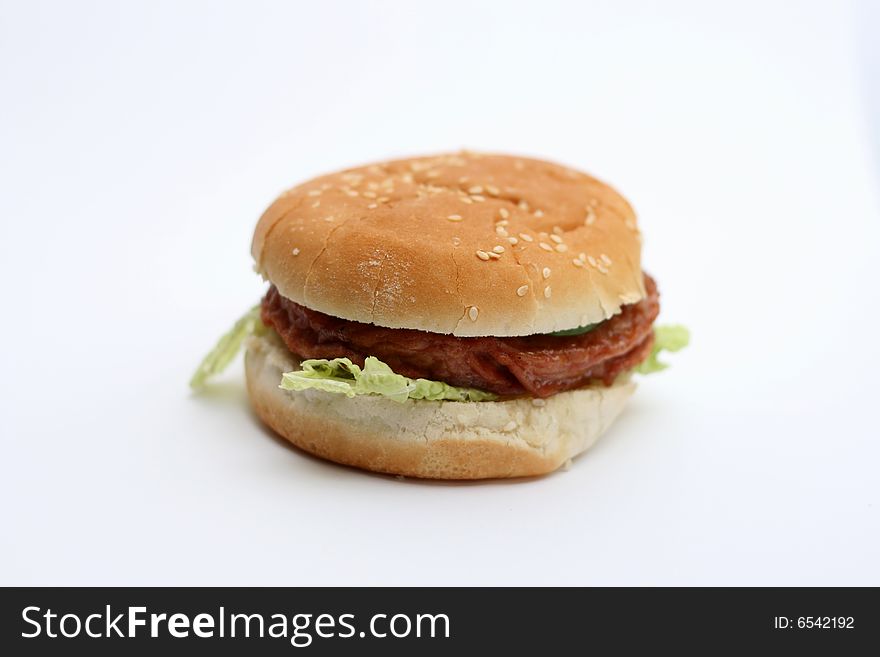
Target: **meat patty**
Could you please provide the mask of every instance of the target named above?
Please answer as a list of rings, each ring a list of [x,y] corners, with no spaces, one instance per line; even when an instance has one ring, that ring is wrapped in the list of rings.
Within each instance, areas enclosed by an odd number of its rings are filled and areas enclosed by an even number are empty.
[[[659,297],[655,281],[645,274],[646,297],[637,303],[624,306],[621,312],[585,334],[574,336],[537,335],[518,337],[459,337],[410,329],[393,329],[333,317],[307,308],[281,296],[275,287],[271,287],[262,301],[261,320],[276,330],[293,353],[302,359],[346,357],[362,366],[366,356],[376,356],[398,373],[410,377],[441,381],[456,386],[475,388],[504,396],[527,395],[541,398],[596,382],[609,386],[620,373],[635,366],[649,355],[653,342],[652,324],[659,312]]]

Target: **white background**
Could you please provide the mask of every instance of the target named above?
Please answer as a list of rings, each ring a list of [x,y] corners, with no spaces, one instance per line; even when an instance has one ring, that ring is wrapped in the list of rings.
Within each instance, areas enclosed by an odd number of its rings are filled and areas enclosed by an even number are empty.
[[[0,272],[2,307],[0,584],[880,584],[880,433],[878,429],[878,178],[880,113],[877,4],[766,2],[542,2],[83,3],[4,2],[0,27]],[[630,406],[603,439],[566,472],[533,481],[472,484],[427,483],[366,474],[313,459],[277,440],[251,415],[243,388],[240,361],[203,396],[191,397],[185,383],[204,351],[265,289],[251,269],[248,244],[257,216],[281,189],[312,175],[376,159],[462,148],[536,155],[574,165],[610,181],[634,202],[646,237],[644,263],[662,287],[664,320],[689,324],[694,341],[667,372],[644,380]]]

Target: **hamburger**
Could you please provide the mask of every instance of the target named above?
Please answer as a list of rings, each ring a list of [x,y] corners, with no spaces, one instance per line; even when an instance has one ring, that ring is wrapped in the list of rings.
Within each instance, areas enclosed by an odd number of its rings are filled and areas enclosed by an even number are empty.
[[[298,447],[319,457],[372,471],[423,478],[470,479],[531,476],[553,472],[590,447],[618,415],[635,388],[634,374],[663,369],[657,353],[685,346],[688,332],[681,327],[655,327],[660,305],[657,284],[641,268],[641,238],[632,206],[614,189],[587,174],[549,162],[520,157],[458,153],[377,163],[315,178],[283,192],[258,220],[251,248],[256,270],[270,285],[261,302],[235,324],[199,367],[190,384],[196,389],[225,367],[244,343],[247,390],[256,413],[269,427]]]

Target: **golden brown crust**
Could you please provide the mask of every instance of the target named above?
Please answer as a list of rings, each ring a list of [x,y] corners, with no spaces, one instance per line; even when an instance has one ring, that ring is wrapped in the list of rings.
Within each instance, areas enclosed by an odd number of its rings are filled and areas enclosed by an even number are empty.
[[[410,401],[403,404],[379,397],[363,396],[349,399],[341,395],[319,391],[288,392],[277,387],[282,373],[298,366],[274,334],[250,339],[246,356],[246,373],[249,396],[258,416],[276,432],[300,448],[326,459],[372,471],[425,478],[450,479],[478,479],[532,476],[552,472],[592,445],[618,414],[635,387],[633,383],[623,381],[609,388],[591,388],[561,393],[537,404],[530,399],[477,403]]]
[[[251,247],[259,271],[276,285],[283,296],[313,309],[342,318],[396,328],[412,328],[464,336],[488,335],[505,336],[544,333],[601,321],[644,296],[640,259],[640,240],[632,208],[616,191],[594,178],[558,165],[526,158],[464,153],[375,164],[317,178],[284,192],[261,217]]]

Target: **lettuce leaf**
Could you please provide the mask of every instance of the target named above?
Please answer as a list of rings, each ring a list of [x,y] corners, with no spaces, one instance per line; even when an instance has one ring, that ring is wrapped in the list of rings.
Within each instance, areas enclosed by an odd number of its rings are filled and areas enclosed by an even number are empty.
[[[249,336],[262,334],[266,329],[260,318],[260,304],[252,308],[236,322],[230,331],[223,335],[215,346],[204,358],[188,383],[193,390],[201,389],[209,378],[220,373],[228,366],[238,353],[244,340]]]
[[[325,359],[313,359],[302,361],[301,370],[283,373],[280,388],[287,390],[299,391],[309,389],[315,389],[344,394],[348,397],[364,394],[380,395],[401,403],[408,399],[462,401],[489,401],[498,398],[494,394],[473,389],[456,387],[441,382],[422,379],[413,379],[397,374],[385,363],[374,357],[366,357],[363,369],[347,358]]]
[[[496,400],[498,395],[475,389],[452,386],[442,382],[423,379],[412,379],[396,373],[385,363],[374,357],[367,357],[363,369],[346,358],[304,360],[301,364],[301,370],[282,373],[281,389],[296,391],[314,389],[343,394],[349,397],[365,394],[380,395],[401,403],[408,399],[425,400],[470,401],[475,402]],[[222,372],[231,362],[240,350],[243,342],[249,335],[262,335],[268,330],[260,319],[259,303],[241,317],[204,358],[190,380],[191,389],[197,390],[203,387],[208,379]],[[680,325],[661,325],[654,328],[655,339],[651,354],[632,370],[641,374],[648,374],[661,371],[669,366],[658,359],[662,351],[676,352],[688,345],[690,337],[688,329]],[[593,326],[580,328],[589,330]]]
[[[690,334],[687,328],[681,325],[660,325],[654,327],[655,338],[651,353],[644,361],[635,367],[633,371],[643,374],[649,374],[667,369],[668,365],[659,360],[659,356],[662,351],[677,352],[688,345],[690,338]]]

